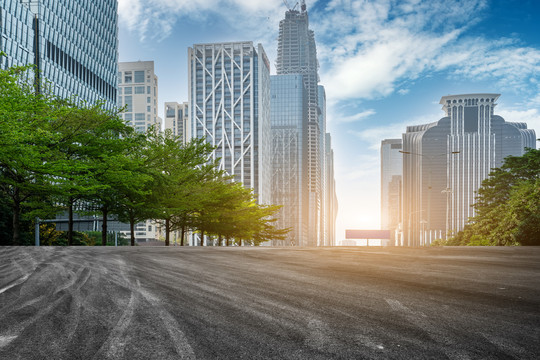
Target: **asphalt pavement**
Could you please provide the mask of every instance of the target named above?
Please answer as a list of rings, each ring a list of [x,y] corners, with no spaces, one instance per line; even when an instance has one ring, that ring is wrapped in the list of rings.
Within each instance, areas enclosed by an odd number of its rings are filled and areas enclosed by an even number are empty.
[[[354,359],[540,359],[540,248],[511,247],[503,248],[440,248],[418,249],[381,248],[324,248],[320,249],[262,248],[115,247],[0,247],[0,359]]]

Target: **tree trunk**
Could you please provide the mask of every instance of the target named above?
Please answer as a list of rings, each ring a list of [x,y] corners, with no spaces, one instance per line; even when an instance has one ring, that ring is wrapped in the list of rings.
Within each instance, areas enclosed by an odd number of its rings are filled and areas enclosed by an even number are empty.
[[[218,235],[218,246],[222,246],[222,236],[220,235]]]
[[[130,232],[131,246],[135,246],[135,220],[133,216],[131,216],[130,219]]]
[[[73,216],[73,204],[74,202],[73,197],[70,197],[68,201],[69,201],[68,208],[68,246],[72,246],[73,244],[73,229],[74,225]]]
[[[107,224],[108,210],[107,206],[103,206],[102,209],[103,216],[102,223],[102,246],[106,246],[107,244]]]
[[[200,246],[204,246],[204,229],[201,229],[201,241],[200,245],[201,244]]]
[[[168,218],[166,219],[165,220],[165,229],[166,233],[165,236],[165,246],[169,246],[170,242],[170,219]]]
[[[14,245],[19,245],[20,239],[20,215],[21,211],[20,204],[21,203],[19,193],[19,189],[15,187],[15,192],[13,198],[13,216],[12,221],[13,231],[13,235],[12,239]]]
[[[229,241],[230,241],[229,237],[226,237],[226,244],[227,248],[229,245]]]
[[[179,246],[184,246],[185,229],[185,225],[182,225],[181,232],[181,240],[180,244],[182,244]]]

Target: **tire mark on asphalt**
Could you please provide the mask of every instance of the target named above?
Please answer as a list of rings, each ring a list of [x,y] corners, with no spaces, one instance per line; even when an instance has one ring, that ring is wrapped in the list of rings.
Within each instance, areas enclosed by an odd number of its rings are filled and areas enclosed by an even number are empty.
[[[30,274],[26,274],[28,275],[25,275],[16,280],[15,280],[10,284],[5,287],[0,289],[0,294],[1,294],[10,289],[25,282],[30,276]]]
[[[109,336],[94,356],[93,359],[119,359],[123,358],[125,348],[127,341],[127,337],[126,333],[131,322],[134,314],[137,302],[137,294],[132,290],[129,302],[126,308],[114,328],[109,332]]]
[[[141,288],[139,280],[137,280],[137,285],[139,293],[152,305],[152,309],[157,312],[167,331],[171,339],[177,354],[179,355],[179,359],[185,359],[187,360],[196,359],[195,354],[186,336],[179,326],[177,322],[171,314],[166,310],[163,307],[160,300],[155,296],[149,292]]]
[[[392,310],[397,313],[400,314],[411,323],[425,332],[434,341],[442,346],[442,350],[449,359],[454,360],[467,360],[472,359],[467,352],[457,349],[457,344],[451,340],[451,336],[446,333],[440,326],[436,326],[430,322],[426,315],[419,311],[415,311],[405,306],[398,300],[386,298],[386,301]]]
[[[536,359],[538,355],[533,354],[524,348],[518,345],[507,339],[498,336],[494,336],[486,333],[481,332],[480,334],[488,341],[499,349],[499,351],[504,353],[510,356],[519,356],[520,359]]]
[[[5,336],[0,336],[0,348],[1,348],[7,345],[18,337],[18,335],[3,335]]]

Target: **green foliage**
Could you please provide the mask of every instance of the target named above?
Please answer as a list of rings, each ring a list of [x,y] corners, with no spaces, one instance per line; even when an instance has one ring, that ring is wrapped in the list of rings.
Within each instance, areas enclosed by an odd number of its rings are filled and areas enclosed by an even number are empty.
[[[165,229],[167,246],[170,232],[175,230],[196,231],[221,238],[243,240],[254,245],[267,240],[283,238],[288,230],[276,229],[273,217],[280,207],[257,205],[252,191],[233,181],[208,160],[212,147],[201,139],[184,144],[169,131],[162,133],[153,130],[145,134],[137,133],[120,118],[118,110],[107,111],[99,104],[89,106],[75,101],[58,98],[47,93],[47,83],[39,87],[46,90],[36,93],[33,72],[30,67],[15,67],[0,72],[0,233],[2,244],[27,245],[33,244],[33,227],[36,216],[43,219],[53,218],[59,213],[101,214],[105,225],[109,215],[130,223],[133,231],[134,224],[149,219],[161,221]],[[100,243],[96,233],[81,233],[73,231],[72,221],[67,232],[56,231],[52,225],[42,225],[40,231],[43,245],[95,245]],[[105,226],[101,234],[101,245],[114,243]],[[130,242],[134,246],[134,230]]]
[[[483,182],[476,199],[475,208],[477,213],[463,230],[448,240],[448,245],[493,245],[504,246],[527,245],[540,245],[540,150],[529,149],[524,155],[519,157],[511,156],[505,159],[503,166],[493,170],[489,177]]]

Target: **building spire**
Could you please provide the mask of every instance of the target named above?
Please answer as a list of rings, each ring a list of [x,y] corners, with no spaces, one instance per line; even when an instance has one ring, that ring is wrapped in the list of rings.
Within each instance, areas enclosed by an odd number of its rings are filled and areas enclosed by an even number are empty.
[[[301,10],[302,12],[306,12],[307,6],[306,8],[305,0],[302,0],[301,3]]]

